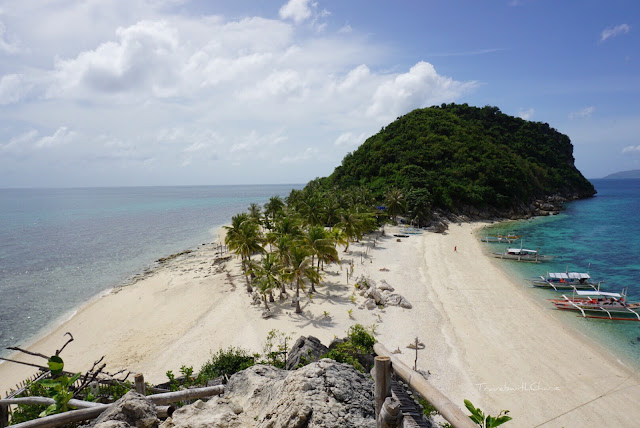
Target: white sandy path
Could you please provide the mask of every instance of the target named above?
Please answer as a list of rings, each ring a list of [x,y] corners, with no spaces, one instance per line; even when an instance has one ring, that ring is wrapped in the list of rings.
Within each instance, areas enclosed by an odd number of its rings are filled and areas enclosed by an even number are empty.
[[[29,348],[48,354],[60,346],[64,331],[71,331],[76,339],[63,353],[67,369],[86,370],[98,356],[105,355],[111,370],[123,367],[142,373],[152,382],[166,381],[165,372],[170,369],[176,372],[182,364],[200,367],[215,350],[233,345],[259,352],[269,330],[276,329],[294,337],[313,334],[327,344],[334,336],[342,336],[351,324],[377,325],[378,339],[390,349],[401,348],[400,357],[411,366],[415,355],[406,347],[417,335],[428,347],[420,353],[418,366],[431,372],[430,380],[458,405],[467,398],[491,413],[508,408],[514,418],[511,426],[534,426],[562,414],[619,386],[619,390],[554,420],[543,426],[636,426],[640,416],[638,376],[602,350],[559,323],[547,306],[533,300],[485,255],[473,232],[482,225],[451,225],[447,235],[427,233],[396,241],[388,227],[386,237],[378,240],[374,249],[371,240],[353,246],[344,261],[354,261],[354,276],[365,274],[377,281],[385,279],[415,306],[410,310],[392,307],[382,310],[360,310],[348,300],[354,289],[345,283],[345,267],[328,269],[325,282],[301,316],[293,314],[288,301],[274,304],[274,319],[261,320],[262,307],[250,306],[237,262],[230,263],[231,284],[226,273],[213,273],[214,247],[208,246],[171,262],[157,273],[92,303],[51,334]],[[32,371],[6,362],[0,365],[0,389],[4,390],[28,375]],[[551,388],[560,390],[530,391],[516,390],[524,385],[528,388]],[[495,389],[506,386],[516,391],[500,391]]]

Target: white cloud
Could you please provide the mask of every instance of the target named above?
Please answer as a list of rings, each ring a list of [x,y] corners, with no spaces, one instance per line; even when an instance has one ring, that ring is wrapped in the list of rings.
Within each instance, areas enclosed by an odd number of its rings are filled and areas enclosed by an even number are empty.
[[[76,137],[77,133],[69,130],[66,126],[62,126],[56,130],[54,134],[42,138],[35,143],[35,147],[40,148],[48,148],[67,144],[73,141]]]
[[[311,17],[312,13],[311,9],[309,6],[310,0],[289,0],[286,4],[281,7],[279,11],[279,16],[283,19],[291,19],[297,24],[299,24]]]
[[[346,132],[339,135],[334,142],[334,145],[337,146],[356,147],[363,143],[367,137],[366,133],[361,133],[357,135],[351,132]]]
[[[607,28],[602,31],[600,41],[602,42],[610,38],[615,37],[622,34],[628,34],[631,28],[628,24],[621,24],[616,26]]]
[[[285,156],[281,159],[281,163],[297,163],[302,161],[306,161],[316,157],[319,153],[318,149],[310,147],[307,147],[303,152],[296,155],[289,155]]]
[[[3,22],[0,21],[0,53],[15,54],[19,52],[20,50],[16,42],[8,42],[6,39],[6,28]]]
[[[419,62],[410,68],[391,73],[379,67],[393,52],[354,31],[328,34],[307,31],[301,38],[292,22],[254,17],[231,20],[216,16],[160,13],[157,5],[145,11],[145,1],[131,0],[132,9],[107,8],[100,2],[80,6],[74,2],[39,9],[17,1],[15,6],[25,8],[25,17],[16,16],[12,22],[26,22],[18,39],[40,59],[30,64],[23,63],[33,57],[14,56],[13,73],[0,77],[0,103],[8,114],[0,118],[0,129],[6,130],[3,142],[18,138],[28,129],[39,130],[22,143],[3,144],[3,154],[21,149],[31,159],[17,166],[35,178],[44,169],[54,176],[51,158],[56,158],[60,175],[84,176],[87,166],[104,171],[105,182],[76,184],[92,185],[271,182],[301,181],[330,173],[343,155],[391,120],[415,108],[456,100],[476,87],[476,82],[462,82],[438,74],[430,63]],[[312,13],[305,23],[318,30],[317,18],[330,16],[325,12],[318,12],[315,3],[303,2]],[[71,22],[96,27],[80,31],[86,38],[73,34]],[[166,172],[187,165],[180,177],[168,176]],[[8,164],[0,155],[0,182]],[[26,25],[32,21],[41,25],[33,31]],[[99,11],[103,19],[97,21],[93,18]],[[117,167],[118,175],[107,173]]]
[[[372,117],[376,117],[382,121],[389,121],[416,108],[452,101],[476,86],[476,82],[469,82],[463,83],[438,74],[432,64],[422,61],[410,68],[409,72],[396,75],[393,79],[389,79],[380,84],[374,93],[371,105],[367,110],[367,114]]]
[[[517,116],[525,120],[530,120],[533,116],[535,112],[536,111],[532,108],[531,108],[527,110],[520,110]]]
[[[15,74],[4,75],[0,80],[0,105],[5,105],[15,103],[22,99],[28,90],[28,87],[21,75]]]
[[[622,153],[630,153],[634,154],[636,153],[640,153],[640,145],[636,145],[638,146],[628,146],[622,149]]]
[[[579,111],[573,112],[570,113],[568,117],[572,120],[577,119],[587,118],[592,116],[591,115],[595,112],[595,107],[593,106],[589,106]]]

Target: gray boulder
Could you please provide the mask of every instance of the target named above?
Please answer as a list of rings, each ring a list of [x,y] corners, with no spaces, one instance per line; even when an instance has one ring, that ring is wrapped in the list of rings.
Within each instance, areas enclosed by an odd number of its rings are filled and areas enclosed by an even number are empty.
[[[323,359],[294,371],[281,370],[270,366],[258,365],[249,368],[232,376],[226,386],[224,396],[212,399],[206,403],[198,402],[177,410],[172,417],[162,424],[160,428],[251,427],[267,428],[304,427],[314,428],[345,427],[361,428],[375,426],[375,419],[373,401],[373,383],[367,376],[350,366],[327,359]]]
[[[127,428],[131,427],[140,428],[154,428],[158,427],[160,422],[156,414],[156,406],[145,398],[144,396],[133,391],[129,391],[95,420],[91,426],[97,428]]]
[[[317,361],[322,355],[326,354],[329,350],[326,346],[321,343],[320,340],[312,336],[307,337],[301,336],[295,343],[289,352],[285,366],[286,370],[291,370],[296,369],[300,364],[304,365],[310,362]]]
[[[412,308],[412,305],[408,302],[406,298],[399,294],[390,294],[386,296],[385,297],[384,305],[387,306],[399,306],[403,308],[410,309]]]

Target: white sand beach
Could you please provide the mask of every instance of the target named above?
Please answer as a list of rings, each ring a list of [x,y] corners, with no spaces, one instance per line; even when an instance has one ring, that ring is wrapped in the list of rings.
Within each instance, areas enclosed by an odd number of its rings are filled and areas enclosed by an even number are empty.
[[[152,384],[166,381],[166,370],[178,371],[181,365],[194,366],[196,370],[218,349],[236,345],[259,353],[269,330],[276,329],[293,337],[312,334],[327,344],[335,337],[343,337],[351,324],[376,325],[377,339],[391,350],[400,349],[402,360],[413,367],[415,353],[406,346],[417,337],[427,346],[419,354],[418,367],[430,373],[428,380],[462,408],[465,397],[492,415],[507,408],[514,420],[506,426],[520,427],[635,426],[640,418],[640,374],[618,361],[603,348],[560,323],[548,304],[531,299],[520,284],[499,268],[499,262],[486,256],[475,234],[484,224],[451,224],[446,234],[426,233],[398,239],[392,236],[393,229],[388,227],[373,249],[373,236],[350,246],[350,253],[341,253],[345,265],[327,267],[324,281],[310,304],[305,302],[302,315],[295,315],[289,300],[272,304],[273,318],[262,320],[263,306],[251,306],[237,258],[226,264],[225,270],[216,273],[214,245],[208,245],[170,261],[149,276],[98,299],[81,308],[74,317],[28,347],[32,350],[50,355],[64,343],[64,333],[70,331],[76,339],[62,353],[67,371],[87,370],[103,354],[111,372],[123,368],[142,373]],[[365,299],[358,295],[355,305],[349,299],[353,291],[353,280],[346,284],[346,262],[354,262],[354,277],[365,275],[376,281],[385,280],[410,301],[414,308],[357,309]],[[0,388],[2,392],[34,372],[30,368],[3,362],[0,366]],[[12,357],[40,364],[45,361],[31,356]]]

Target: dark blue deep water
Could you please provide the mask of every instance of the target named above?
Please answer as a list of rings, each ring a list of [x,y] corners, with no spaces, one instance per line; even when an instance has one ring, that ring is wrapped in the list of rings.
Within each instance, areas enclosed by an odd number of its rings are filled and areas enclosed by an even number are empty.
[[[624,288],[628,288],[628,300],[640,300],[640,179],[610,180],[597,179],[592,181],[598,193],[595,197],[566,204],[566,210],[559,215],[524,221],[512,222],[490,227],[488,232],[501,231],[517,231],[523,234],[523,247],[533,249],[540,248],[541,253],[556,255],[556,259],[550,263],[536,264],[505,262],[505,268],[522,279],[530,277],[548,272],[576,271],[583,272],[589,271],[594,280],[605,281],[600,288],[604,291],[620,292]],[[596,320],[579,318],[575,313],[567,311],[557,311],[559,317],[590,339],[602,344],[624,360],[630,360],[640,367],[640,322]],[[543,290],[531,290],[532,294],[542,302],[561,294]],[[493,249],[503,249],[503,244],[486,244]]]
[[[4,347],[23,343],[55,321],[98,294],[119,284],[160,258],[216,239],[219,226],[230,222],[231,216],[246,209],[252,202],[263,204],[273,195],[286,196],[295,185],[263,185],[259,186],[218,186],[53,189],[0,189],[0,355],[6,354]]]

